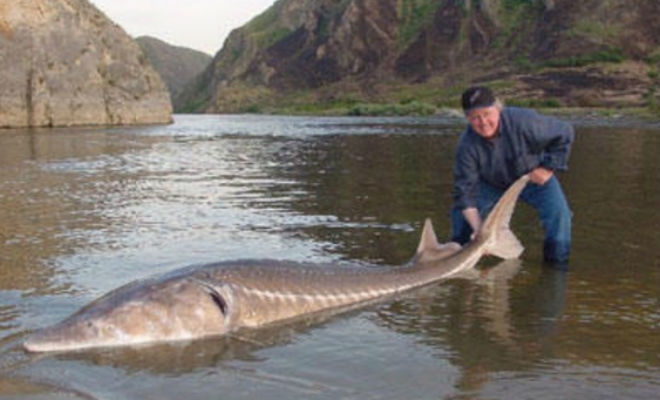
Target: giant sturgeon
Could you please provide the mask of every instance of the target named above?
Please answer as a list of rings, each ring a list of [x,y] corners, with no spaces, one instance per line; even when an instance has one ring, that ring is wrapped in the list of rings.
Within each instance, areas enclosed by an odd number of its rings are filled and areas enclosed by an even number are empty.
[[[96,347],[119,346],[156,342],[187,340],[231,333],[241,329],[259,327],[325,311],[339,312],[396,295],[406,291],[458,275],[472,268],[485,253],[507,259],[518,257],[524,249],[508,227],[518,196],[529,180],[524,175],[509,188],[495,206],[474,239],[463,247],[439,244],[430,221],[426,220],[417,252],[409,263],[396,267],[338,267],[269,260],[245,260],[188,267],[159,276],[127,284],[94,301],[63,321],[34,333],[24,343],[24,348],[32,352],[65,351]]]

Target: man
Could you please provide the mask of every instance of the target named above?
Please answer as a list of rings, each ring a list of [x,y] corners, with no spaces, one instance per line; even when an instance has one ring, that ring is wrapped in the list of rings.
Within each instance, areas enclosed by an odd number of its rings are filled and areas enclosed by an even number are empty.
[[[468,125],[459,140],[454,169],[454,206],[452,210],[452,240],[462,245],[469,241],[478,230],[483,220],[509,185],[522,175],[530,173],[530,182],[519,197],[537,210],[545,233],[544,248],[544,258],[546,262],[563,267],[567,266],[571,245],[571,212],[563,192],[553,171],[566,170],[574,133],[572,127],[567,123],[551,117],[541,115],[532,110],[512,107],[504,107],[488,87],[472,87],[462,94],[462,104]]]

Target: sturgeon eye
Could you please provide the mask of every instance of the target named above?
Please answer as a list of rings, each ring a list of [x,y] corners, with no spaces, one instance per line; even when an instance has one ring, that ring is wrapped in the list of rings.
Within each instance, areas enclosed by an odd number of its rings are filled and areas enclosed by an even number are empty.
[[[228,307],[227,303],[223,297],[217,292],[213,290],[210,294],[210,295],[212,299],[223,315],[224,316],[226,316]]]

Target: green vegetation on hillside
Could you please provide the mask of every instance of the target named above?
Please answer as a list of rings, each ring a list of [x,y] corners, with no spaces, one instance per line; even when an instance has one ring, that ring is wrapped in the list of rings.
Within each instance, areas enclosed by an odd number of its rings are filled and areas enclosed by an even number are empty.
[[[528,0],[503,0],[495,11],[493,16],[496,20],[500,32],[492,44],[493,48],[499,51],[510,50],[514,49],[519,55],[528,53],[533,43],[524,32],[532,27],[528,25],[536,20],[535,14],[541,10],[539,2],[535,2]]]
[[[398,11],[400,20],[398,41],[400,48],[404,48],[416,39],[419,33],[433,18],[435,9],[442,3],[442,0],[398,0]]]
[[[626,60],[626,56],[621,48],[615,47],[596,51],[574,56],[554,58],[540,62],[533,61],[527,56],[523,54],[519,55],[512,60],[513,64],[522,72],[531,72],[538,71],[544,68],[561,68],[582,67],[593,64],[600,63],[620,63]]]
[[[658,82],[660,78],[660,49],[657,49],[647,57],[646,62],[648,66],[648,70],[647,75],[652,81],[656,82],[656,85],[650,86],[645,96],[649,108],[654,115],[660,115],[660,88]]]
[[[272,6],[267,9],[262,13],[258,15],[248,22],[242,29],[243,29],[249,32],[260,32],[265,31],[275,26],[279,25],[279,14],[284,0],[277,0]]]
[[[326,99],[314,90],[301,90],[284,94],[272,94],[271,98],[262,97],[252,102],[246,102],[237,112],[300,115],[337,115],[360,116],[395,116],[410,115],[425,116],[439,114],[447,114],[460,116],[460,95],[465,88],[474,82],[457,80],[452,85],[446,86],[437,77],[422,83],[390,83],[379,86],[378,101],[367,99],[357,86],[353,89],[345,87],[338,89],[326,88],[326,94],[335,93]],[[644,107],[628,107],[624,108],[590,107],[583,108],[568,106],[562,98],[548,97],[539,98],[516,95],[504,95],[504,100],[507,105],[532,108],[561,115],[588,115],[605,118],[616,118],[625,115],[635,118],[647,118],[656,119],[660,111],[657,86],[650,89],[646,99],[648,104]],[[480,82],[491,86],[497,93],[504,93],[516,86],[517,80],[503,80]]]
[[[555,59],[544,62],[541,66],[548,67],[562,68],[565,67],[580,67],[595,63],[605,62],[610,63],[619,63],[625,60],[625,56],[621,48],[611,48],[609,49],[601,50],[576,56]]]
[[[604,24],[603,22],[596,19],[588,18],[575,21],[572,26],[568,29],[564,33],[567,38],[586,38],[594,40],[598,42],[603,43],[620,36],[621,32],[621,27],[614,24]]]
[[[268,47],[290,34],[292,32],[289,28],[282,26],[280,18],[280,13],[284,0],[277,0],[275,4],[259,15],[254,18],[249,22],[243,28],[247,36],[251,38],[256,44],[258,49],[263,49]]]

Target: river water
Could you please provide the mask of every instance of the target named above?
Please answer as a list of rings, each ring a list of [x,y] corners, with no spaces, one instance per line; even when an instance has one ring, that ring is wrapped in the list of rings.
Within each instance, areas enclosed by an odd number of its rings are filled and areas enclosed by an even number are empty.
[[[172,125],[128,128],[66,129],[0,132],[0,398],[43,399],[439,399],[649,399],[660,393],[660,128],[656,126],[578,126],[569,171],[560,176],[574,213],[574,247],[569,273],[541,265],[542,232],[532,209],[519,205],[511,225],[527,248],[520,261],[481,260],[478,276],[447,281],[393,300],[321,321],[302,321],[241,336],[180,343],[35,356],[24,353],[19,345],[29,332],[64,318],[98,296],[130,281],[192,264],[243,258],[270,258],[348,264],[355,262],[394,265],[406,262],[414,253],[424,217],[432,217],[439,237],[448,237],[452,161],[460,121],[437,118],[326,118],[254,116],[177,116]]]

